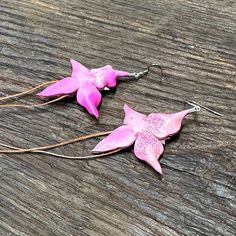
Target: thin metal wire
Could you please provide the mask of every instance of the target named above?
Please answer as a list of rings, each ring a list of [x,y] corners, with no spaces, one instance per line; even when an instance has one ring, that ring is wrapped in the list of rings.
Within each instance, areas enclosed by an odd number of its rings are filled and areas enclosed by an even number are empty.
[[[65,96],[62,96],[58,98],[52,100],[44,103],[37,103],[28,105],[24,104],[5,104],[1,105],[3,104],[0,105],[0,109],[3,108],[9,109],[10,108],[31,108],[42,107],[46,105],[50,104],[63,99],[66,97],[68,97],[68,95],[63,95]]]
[[[218,116],[223,117],[224,115],[209,108],[194,101],[186,101],[187,104],[194,106],[198,106],[214,114]]]
[[[44,85],[48,85],[56,82],[59,80],[53,80],[55,81],[46,82],[38,85],[26,91],[12,95],[7,96],[3,97],[0,97],[0,101],[4,101],[5,100],[14,98],[26,95],[27,94],[31,93],[40,88],[46,86]]]
[[[190,109],[189,112],[191,113],[195,112],[199,112],[201,110],[200,106],[187,102],[186,101],[187,104],[192,106],[194,107]]]
[[[39,150],[32,150],[28,152],[35,153],[40,153],[57,157],[61,158],[70,159],[82,160],[83,159],[89,159],[103,157],[116,153],[122,150],[120,149],[116,149],[114,150],[106,153],[90,155],[86,156],[73,156],[63,155],[51,152]],[[9,148],[14,149],[14,151],[20,150],[22,149],[12,146],[2,143],[0,143],[0,147],[1,146]]]
[[[105,132],[101,132],[87,135],[81,136],[68,140],[58,143],[45,146],[36,147],[32,148],[22,149],[24,148],[18,148],[15,150],[7,150],[9,149],[4,150],[0,150],[0,154],[3,153],[22,153],[34,151],[39,150],[46,150],[58,147],[63,146],[77,142],[89,139],[106,135],[111,133],[111,131],[107,131]]]

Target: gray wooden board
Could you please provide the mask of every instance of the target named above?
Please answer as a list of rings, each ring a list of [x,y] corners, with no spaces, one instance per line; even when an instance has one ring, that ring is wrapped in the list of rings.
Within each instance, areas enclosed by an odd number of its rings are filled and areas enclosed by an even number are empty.
[[[130,149],[124,151],[106,158],[84,161],[65,160],[38,154],[0,155],[0,235],[164,235],[235,235],[236,229],[235,185],[236,181],[235,156],[235,106],[236,94],[235,90],[236,28],[236,2],[228,0],[222,1],[141,0],[87,1],[73,0],[0,0],[0,95],[10,95],[41,83],[61,78],[70,74],[69,58],[73,58],[92,68],[110,64],[115,68],[135,72],[142,70],[149,64],[158,63],[163,66],[165,75],[161,83],[159,70],[155,69],[146,77],[138,81],[120,82],[115,92],[109,92],[104,95],[100,110],[101,116],[98,121],[89,115],[71,98],[40,109],[28,110],[0,110],[0,141],[22,147],[33,147],[62,141],[82,134],[113,129],[122,123],[124,102],[137,110],[146,113],[161,111],[166,112],[174,112],[183,109],[185,100],[195,100],[224,114],[224,119],[202,110],[199,114],[191,115],[184,121],[181,133],[165,146],[165,152],[161,160],[164,174],[162,178],[146,164],[136,159]],[[58,153],[70,155],[86,155],[101,138],[62,147],[54,150]],[[30,95],[10,102],[30,104],[37,101],[36,97]]]

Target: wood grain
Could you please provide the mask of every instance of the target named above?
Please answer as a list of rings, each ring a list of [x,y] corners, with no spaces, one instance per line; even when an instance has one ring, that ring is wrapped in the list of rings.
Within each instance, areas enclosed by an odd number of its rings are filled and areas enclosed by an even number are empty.
[[[224,119],[204,111],[188,117],[185,121],[180,135],[167,144],[161,162],[164,172],[162,178],[144,163],[137,160],[129,149],[107,158],[84,161],[63,160],[38,154],[0,155],[0,235],[136,235],[140,236],[153,235],[219,235],[230,236],[236,234],[236,191],[235,140],[236,62],[236,1],[226,0],[222,1],[140,0],[107,0],[103,1],[59,0],[0,0],[0,95],[8,95],[20,92],[39,83],[62,78],[70,73],[69,58],[75,58],[91,68],[110,64],[115,68],[135,72],[143,69],[151,63],[158,63],[163,66],[165,75],[161,83],[159,70],[152,70],[149,76],[138,81],[121,82],[115,91],[104,94],[103,100],[100,110],[101,116],[98,121],[88,115],[72,98],[40,109],[30,110],[0,110],[0,140],[11,145],[23,147],[31,147],[59,142],[82,134],[113,129],[122,123],[123,114],[122,108],[125,103],[142,112],[149,113],[158,111],[173,112],[183,109],[185,100],[195,100],[224,114]],[[55,150],[59,153],[74,155],[88,154],[89,150],[100,140],[98,138],[81,143],[71,145]],[[29,95],[20,100],[14,98],[13,102],[29,104],[36,101],[35,97]]]

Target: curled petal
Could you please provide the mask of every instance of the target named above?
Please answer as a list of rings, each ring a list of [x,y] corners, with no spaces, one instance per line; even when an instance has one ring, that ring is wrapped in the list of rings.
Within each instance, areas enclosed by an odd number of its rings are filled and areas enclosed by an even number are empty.
[[[161,174],[162,174],[162,170],[160,164],[158,160],[162,153],[163,153],[164,149],[163,145],[155,136],[150,133],[144,132],[140,132],[135,142],[134,149],[134,153],[138,159],[142,160],[146,162],[151,166],[158,172]]]
[[[41,92],[37,94],[38,96],[42,97],[46,97],[57,96],[62,95],[75,93],[78,89],[80,84],[78,79],[73,77],[67,77],[51,85],[46,88]]]
[[[80,74],[87,73],[89,72],[89,69],[87,68],[79,62],[75,60],[71,59],[70,61],[72,68],[71,78],[72,77],[74,77],[79,78],[80,76]]]
[[[98,88],[110,87],[114,87],[116,86],[116,82],[117,78],[116,71],[110,65],[106,65],[106,66],[95,69],[93,69],[90,71],[94,76],[95,74],[96,79],[95,84]]]
[[[186,110],[176,113],[167,114],[163,113],[153,113],[149,115],[148,116],[146,120],[147,122],[145,129],[148,132],[150,132],[154,134],[157,138],[162,140],[169,136],[171,136],[175,134],[179,131],[181,127],[182,121],[187,114],[189,114],[190,110]]]
[[[135,133],[130,126],[124,125],[126,126],[122,126],[116,129],[109,135],[105,138],[99,143],[96,146],[92,151],[94,153],[100,153],[114,150],[120,148],[125,148],[131,146],[134,142],[136,138],[136,134]]]
[[[99,117],[99,113],[97,109],[97,107],[101,101],[102,97],[101,94],[97,88],[91,83],[82,84],[77,93],[77,100],[79,104],[86,108],[89,113],[93,115],[97,118]]]
[[[124,108],[125,115],[123,123],[126,124],[131,125],[136,132],[137,130],[137,132],[142,130],[145,124],[145,120],[147,116],[141,113],[137,112],[129,107],[127,104],[125,104],[123,110]]]

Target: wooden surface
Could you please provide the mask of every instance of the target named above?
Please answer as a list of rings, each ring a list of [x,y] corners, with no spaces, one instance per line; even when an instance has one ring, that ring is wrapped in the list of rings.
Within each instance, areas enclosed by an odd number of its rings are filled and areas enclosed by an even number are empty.
[[[195,100],[224,114],[225,118],[220,118],[203,110],[198,114],[189,116],[184,122],[181,134],[166,145],[164,154],[161,160],[164,174],[162,178],[144,163],[136,159],[130,149],[107,158],[85,161],[64,160],[38,154],[0,155],[0,235],[136,235],[140,236],[153,235],[236,235],[236,217],[235,114],[236,91],[235,87],[236,31],[236,2],[228,0],[222,1],[141,0],[87,1],[73,0],[0,0],[0,87],[1,95],[10,95],[46,81],[58,79],[70,74],[70,57],[79,60],[90,68],[111,64],[114,68],[136,72],[141,70],[151,63],[160,63],[164,68],[164,80],[160,84],[160,74],[158,70],[152,70],[148,77],[140,80],[120,83],[115,92],[109,92],[104,95],[100,111],[102,117],[97,121],[86,113],[73,99],[65,100],[41,109],[29,110],[0,110],[0,142],[23,147],[32,147],[49,144],[69,139],[82,134],[113,129],[121,124],[123,116],[122,108],[125,102],[137,110],[147,113],[160,111],[173,112],[183,109],[185,100]],[[90,149],[101,139],[91,140],[57,149],[57,153],[72,155],[88,154]],[[27,96],[20,100],[10,101],[30,103],[37,101],[34,96]]]

